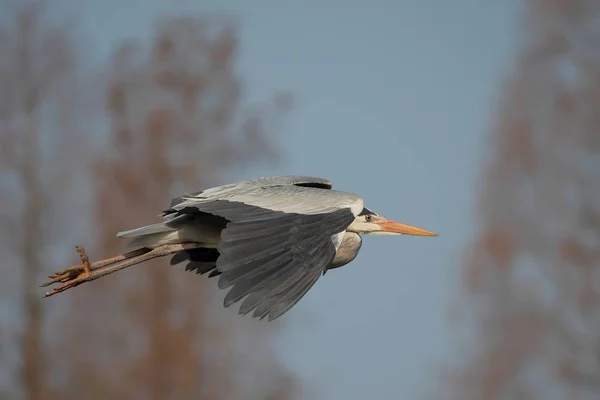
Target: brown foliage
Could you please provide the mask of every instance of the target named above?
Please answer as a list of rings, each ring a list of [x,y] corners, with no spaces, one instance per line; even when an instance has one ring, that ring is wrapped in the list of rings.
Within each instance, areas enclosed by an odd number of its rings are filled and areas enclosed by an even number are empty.
[[[600,84],[600,24],[600,3],[595,1],[554,1],[530,0],[524,23],[523,48],[504,93],[497,124],[492,134],[492,154],[484,176],[481,197],[481,235],[471,249],[465,275],[469,290],[464,294],[465,307],[474,321],[472,335],[468,342],[466,363],[447,380],[451,388],[442,398],[471,399],[530,399],[549,398],[590,399],[600,397],[600,270],[600,165],[600,129],[598,88]]]
[[[110,127],[102,152],[87,145],[81,126],[103,111],[95,108],[84,114],[75,106],[82,104],[71,44],[66,30],[47,28],[39,8],[16,7],[17,18],[0,27],[0,195],[3,201],[1,223],[3,269],[2,292],[4,300],[20,311],[17,315],[0,316],[2,349],[14,349],[0,353],[0,370],[8,380],[0,381],[2,398],[22,395],[29,399],[103,399],[107,398],[148,399],[290,399],[294,392],[293,380],[281,367],[269,349],[275,326],[241,319],[234,309],[224,310],[213,301],[215,284],[160,260],[87,285],[86,290],[75,289],[61,300],[47,300],[40,304],[42,292],[36,287],[42,275],[64,264],[64,254],[76,261],[70,250],[74,234],[91,241],[89,254],[92,258],[122,253],[124,244],[115,239],[115,232],[154,221],[173,195],[218,183],[241,167],[275,159],[271,127],[288,103],[278,97],[263,106],[247,109],[241,104],[241,82],[234,70],[237,37],[234,24],[223,20],[186,17],[165,20],[157,26],[149,51],[143,44],[118,48],[111,61],[105,104]]]
[[[2,291],[7,297],[8,304],[20,305],[22,312],[21,324],[2,324],[6,340],[18,346],[19,360],[9,360],[7,352],[3,352],[2,365],[12,365],[18,373],[9,377],[20,383],[17,388],[6,388],[6,395],[22,394],[30,399],[43,399],[44,382],[43,375],[46,360],[43,343],[43,312],[37,288],[33,284],[39,277],[48,255],[47,248],[57,243],[56,236],[50,235],[54,221],[69,202],[58,197],[52,185],[56,183],[69,196],[68,184],[75,179],[75,172],[66,168],[75,158],[69,155],[57,160],[59,149],[72,139],[73,132],[68,125],[44,118],[44,110],[60,115],[73,104],[68,96],[70,87],[65,81],[72,77],[73,57],[68,37],[59,29],[54,29],[43,23],[41,7],[31,5],[17,11],[13,20],[6,21],[0,28],[0,169],[2,208],[0,218],[0,229],[3,263]],[[47,170],[48,158],[56,158],[53,171]],[[50,137],[54,145],[44,147],[42,137]],[[60,173],[62,182],[55,182]]]

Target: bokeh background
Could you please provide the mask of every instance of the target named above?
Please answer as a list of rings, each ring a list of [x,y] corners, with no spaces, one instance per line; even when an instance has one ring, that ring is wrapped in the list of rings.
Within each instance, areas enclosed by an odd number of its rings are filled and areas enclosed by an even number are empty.
[[[597,0],[415,1],[329,1],[0,0],[0,399],[243,399],[438,399],[442,400],[535,399],[596,399],[600,397],[600,4]],[[356,261],[323,277],[295,308],[274,323],[258,322],[221,307],[223,295],[206,277],[197,277],[161,260],[127,270],[43,301],[38,285],[47,274],[77,261],[73,246],[83,243],[94,260],[123,252],[114,233],[153,221],[173,196],[216,184],[259,176],[288,173],[326,177],[339,189],[359,193],[379,214],[441,233],[437,239],[368,237]]]

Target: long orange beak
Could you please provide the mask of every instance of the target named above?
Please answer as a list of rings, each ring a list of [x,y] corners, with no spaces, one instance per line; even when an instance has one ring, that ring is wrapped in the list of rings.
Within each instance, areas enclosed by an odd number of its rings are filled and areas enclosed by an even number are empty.
[[[434,237],[439,235],[424,229],[409,225],[404,224],[394,221],[381,218],[382,221],[376,223],[381,227],[383,232],[399,234],[411,235],[416,236],[425,236]]]

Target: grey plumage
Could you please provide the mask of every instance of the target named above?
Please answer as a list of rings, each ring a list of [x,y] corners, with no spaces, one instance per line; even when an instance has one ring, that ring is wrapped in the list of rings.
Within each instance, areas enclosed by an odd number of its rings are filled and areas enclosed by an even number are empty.
[[[362,239],[359,234],[352,232],[344,232],[341,242],[334,258],[330,264],[327,269],[331,269],[338,268],[345,265],[349,263],[355,259],[362,245]]]
[[[170,208],[163,212],[163,222],[119,233],[118,237],[133,239],[129,245],[151,247],[167,243],[189,241],[202,243],[207,249],[195,249],[176,254],[171,261],[171,265],[187,261],[186,269],[211,276],[218,276],[218,286],[223,289],[230,288],[223,305],[227,307],[247,297],[240,307],[240,314],[246,314],[254,310],[253,317],[275,319],[287,311],[302,298],[333,261],[340,243],[335,243],[335,235],[343,232],[363,209],[363,199],[356,195],[332,190],[332,184],[325,179],[308,177],[283,176],[264,178],[217,187],[173,199]],[[207,221],[211,218],[222,219],[219,225],[217,220]]]

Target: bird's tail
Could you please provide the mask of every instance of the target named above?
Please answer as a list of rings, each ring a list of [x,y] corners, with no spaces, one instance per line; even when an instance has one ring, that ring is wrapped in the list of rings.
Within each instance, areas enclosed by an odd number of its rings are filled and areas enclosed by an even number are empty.
[[[160,222],[155,224],[149,225],[134,229],[117,233],[117,238],[126,238],[130,239],[126,246],[129,248],[154,248],[161,245],[173,243],[178,237],[178,231],[176,228],[170,227],[164,222]]]

